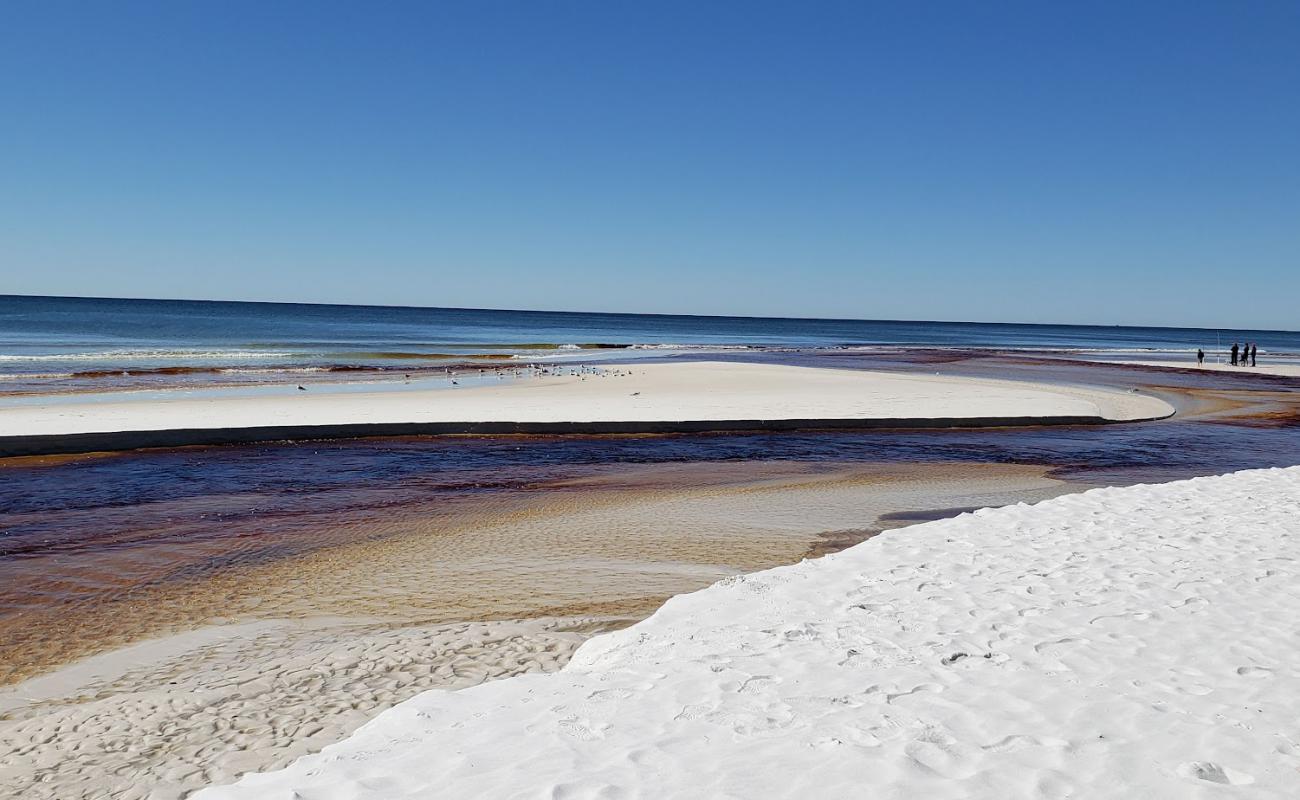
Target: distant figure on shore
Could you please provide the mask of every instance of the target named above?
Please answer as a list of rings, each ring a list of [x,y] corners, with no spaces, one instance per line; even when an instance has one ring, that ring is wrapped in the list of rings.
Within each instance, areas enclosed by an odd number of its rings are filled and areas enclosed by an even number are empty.
[[[1202,348],[1198,348],[1197,353],[1197,358],[1198,366],[1203,365],[1205,354]]]
[[[1253,342],[1250,347],[1250,364],[1252,367],[1256,367],[1257,349],[1257,345]]]
[[[1230,365],[1235,366],[1238,364],[1238,360],[1239,346],[1235,341],[1232,345],[1230,352],[1231,354],[1231,358]]]

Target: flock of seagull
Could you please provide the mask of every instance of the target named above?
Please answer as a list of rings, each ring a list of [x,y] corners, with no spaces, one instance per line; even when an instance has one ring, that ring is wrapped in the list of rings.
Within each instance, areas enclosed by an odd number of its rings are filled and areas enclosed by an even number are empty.
[[[584,382],[589,377],[626,377],[634,374],[630,369],[616,368],[601,368],[584,365],[565,366],[540,365],[531,363],[520,367],[500,368],[492,370],[500,381],[510,377],[521,379],[531,377],[537,379],[548,377],[577,377]],[[460,386],[457,376],[461,376],[470,370],[457,371],[452,366],[444,367],[443,372],[453,387]],[[477,368],[477,377],[484,378],[489,375],[489,369]],[[409,372],[403,375],[404,383],[409,384],[413,377]],[[296,388],[300,391],[307,391],[306,387],[300,384]],[[637,396],[641,392],[634,392],[631,396]]]

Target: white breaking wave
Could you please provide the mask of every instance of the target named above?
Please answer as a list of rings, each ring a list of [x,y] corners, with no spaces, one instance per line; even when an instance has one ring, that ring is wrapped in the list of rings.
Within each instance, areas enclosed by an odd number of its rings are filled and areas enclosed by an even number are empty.
[[[49,373],[0,373],[0,381],[46,379],[64,379],[74,377],[73,373],[60,372],[56,373],[51,372]]]
[[[738,351],[763,349],[757,346],[741,344],[701,344],[663,343],[646,343],[642,344],[632,344],[626,349],[637,350],[697,350],[720,351]]]
[[[51,361],[87,361],[92,362],[115,361],[129,362],[147,360],[179,360],[200,359],[204,360],[235,359],[266,359],[294,357],[295,353],[279,351],[234,350],[121,349],[95,352],[46,354],[21,355],[15,354],[0,354],[0,362],[16,362],[35,363]]]

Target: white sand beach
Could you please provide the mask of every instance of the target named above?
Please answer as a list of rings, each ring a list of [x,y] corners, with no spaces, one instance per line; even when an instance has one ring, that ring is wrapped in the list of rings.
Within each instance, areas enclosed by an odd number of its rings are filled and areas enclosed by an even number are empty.
[[[315,388],[288,396],[236,397],[187,397],[178,392],[176,399],[135,401],[119,398],[111,402],[63,402],[0,408],[0,436],[41,436],[101,432],[393,423],[518,422],[522,423],[765,420],[1089,417],[1110,420],[1156,419],[1173,413],[1173,408],[1161,399],[1130,392],[993,380],[742,363],[687,362],[630,366],[627,374],[552,375],[487,386],[426,390],[333,393]]]
[[[461,691],[430,691],[385,712],[345,741],[278,772],[248,776],[234,785],[199,792],[200,800],[530,797],[851,797],[1004,798],[1010,797],[1291,798],[1300,784],[1300,643],[1294,625],[1300,611],[1300,467],[1073,494],[1039,503],[984,510],[888,533],[826,558],[730,579],[670,601],[648,621],[588,641],[560,673],[512,678]]]

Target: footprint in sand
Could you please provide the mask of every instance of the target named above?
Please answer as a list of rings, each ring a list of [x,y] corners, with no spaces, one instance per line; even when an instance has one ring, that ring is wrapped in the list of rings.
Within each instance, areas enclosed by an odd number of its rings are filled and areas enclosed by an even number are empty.
[[[589,694],[587,700],[593,702],[601,702],[627,700],[633,696],[633,692],[624,688],[614,688],[610,689],[598,690]]]
[[[974,767],[951,738],[933,731],[926,731],[904,746],[904,752],[914,765],[929,773],[949,779],[962,779],[974,773]]]
[[[902,692],[886,694],[886,702],[892,704],[897,700],[905,697],[928,692],[941,692],[945,689],[942,685],[934,683],[922,683],[908,690]]]
[[[1236,674],[1240,676],[1254,678],[1265,678],[1272,677],[1273,671],[1271,668],[1254,666],[1243,666],[1236,669]]]
[[[1044,655],[1051,655],[1065,649],[1067,645],[1081,644],[1086,642],[1087,640],[1079,638],[1068,637],[1057,640],[1038,644],[1033,647],[1037,653]]]
[[[1233,770],[1213,762],[1189,762],[1179,766],[1178,773],[1187,778],[1228,785],[1247,785],[1254,782],[1254,778],[1248,774]]]
[[[983,751],[998,753],[1009,753],[1032,747],[1048,747],[1063,748],[1069,746],[1068,741],[1051,737],[1041,738],[1035,736],[1014,734],[1007,736],[995,743],[981,746]]]
[[[761,675],[759,676],[751,676],[735,687],[734,692],[742,694],[750,694],[759,693],[771,686],[775,685],[781,681],[771,676]]]
[[[605,732],[610,726],[605,723],[594,728],[586,721],[576,716],[570,716],[558,721],[559,732],[568,737],[583,741],[593,741],[604,738]]]

